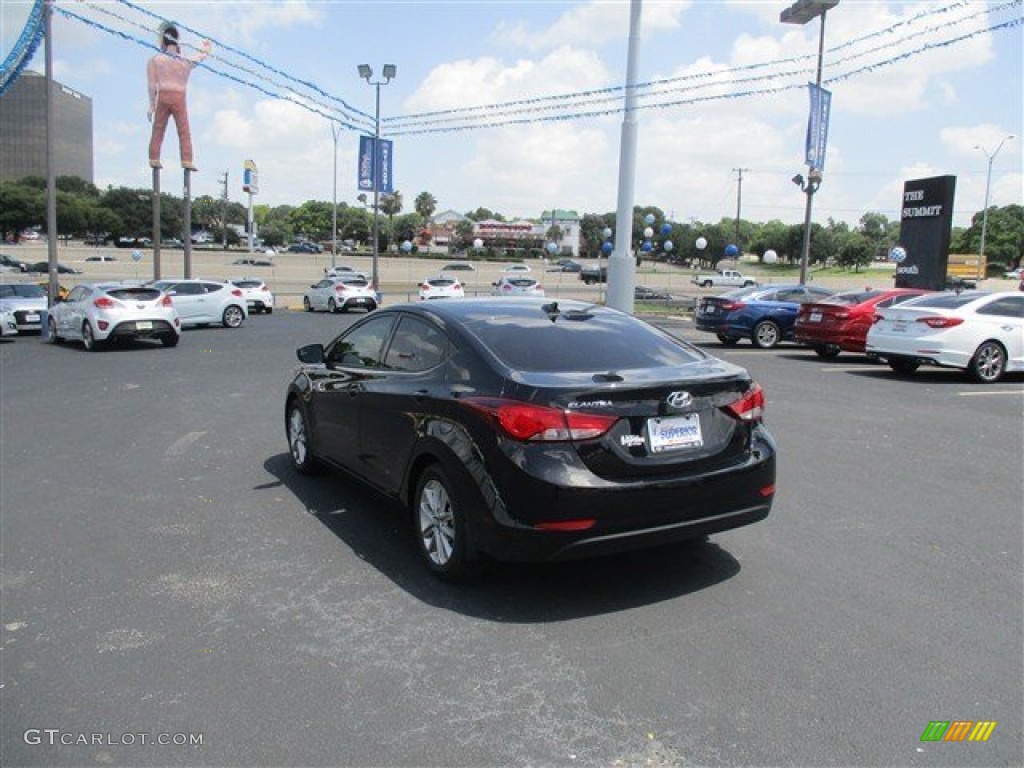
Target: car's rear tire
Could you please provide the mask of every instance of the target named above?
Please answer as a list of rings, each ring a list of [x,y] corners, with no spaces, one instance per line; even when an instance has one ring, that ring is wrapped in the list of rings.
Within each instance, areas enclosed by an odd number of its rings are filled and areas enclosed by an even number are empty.
[[[312,312],[312,308],[311,303],[308,297],[303,297],[303,307],[306,312]]]
[[[286,415],[286,431],[289,447],[289,453],[293,468],[299,473],[305,475],[315,474],[319,468],[319,464],[311,449],[310,432],[304,411],[298,403],[294,401],[289,404]]]
[[[444,580],[454,581],[466,578],[471,573],[471,561],[468,555],[468,539],[465,516],[465,496],[440,465],[432,464],[423,471],[418,480],[412,504],[412,515],[417,546],[427,568],[436,576]]]
[[[52,317],[48,317],[48,332],[49,340],[51,343],[59,345],[64,343],[64,339],[60,337],[57,331],[57,325],[55,319]]]
[[[704,280],[701,284],[701,286],[705,288],[709,288],[712,287],[713,283],[711,280]]]
[[[980,383],[995,383],[1001,378],[1006,368],[1007,354],[1002,345],[995,341],[990,340],[981,344],[976,351],[969,364],[968,369],[971,376]]]
[[[269,315],[273,313],[273,308],[268,306],[263,309],[264,313]]]
[[[833,359],[839,356],[841,349],[838,345],[832,344],[823,345],[814,347],[815,353],[820,357],[826,359]]]
[[[242,325],[245,318],[245,314],[243,310],[236,305],[231,305],[224,309],[222,317],[222,322],[225,327],[230,328],[236,328]]]
[[[891,358],[887,361],[890,368],[895,372],[902,375],[911,375],[920,367],[920,363],[915,360],[904,358]]]
[[[179,337],[178,334],[171,332],[173,333],[166,334],[160,337],[160,340],[163,346],[171,348],[176,347],[179,341]]]
[[[766,320],[758,323],[753,330],[752,337],[753,344],[759,348],[764,349],[770,349],[776,347],[781,339],[781,331],[778,326],[772,321]]]
[[[716,334],[718,339],[723,345],[728,346],[732,346],[736,345],[739,341],[739,337],[731,336],[724,334]]]
[[[82,328],[82,339],[84,348],[88,351],[97,351],[101,346],[101,342],[96,339],[94,331],[89,321],[84,321]]]

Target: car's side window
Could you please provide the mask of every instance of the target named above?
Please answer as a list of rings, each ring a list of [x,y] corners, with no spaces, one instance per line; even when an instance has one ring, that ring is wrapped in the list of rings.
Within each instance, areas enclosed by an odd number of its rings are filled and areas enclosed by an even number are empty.
[[[774,300],[786,302],[795,302],[800,303],[808,300],[808,295],[803,289],[795,288],[793,289],[785,290],[778,293]]]
[[[386,355],[384,362],[387,368],[399,371],[416,372],[428,370],[441,363],[447,354],[447,337],[438,329],[418,319],[405,317],[400,322]]]
[[[179,283],[168,287],[178,295],[198,295],[203,293],[202,285],[198,283]]]
[[[223,284],[215,283],[203,283],[202,286],[203,290],[207,293],[215,293],[221,290],[225,287]]]
[[[90,292],[88,288],[84,286],[76,286],[68,295],[66,300],[70,303],[82,301],[90,295]]]
[[[994,301],[978,309],[978,314],[1016,318],[1024,318],[1024,296],[1012,296],[1002,298]]]
[[[337,365],[347,367],[378,368],[382,367],[381,357],[384,344],[390,334],[395,319],[389,316],[374,318],[360,325],[332,344],[328,351],[326,360],[329,365]]]

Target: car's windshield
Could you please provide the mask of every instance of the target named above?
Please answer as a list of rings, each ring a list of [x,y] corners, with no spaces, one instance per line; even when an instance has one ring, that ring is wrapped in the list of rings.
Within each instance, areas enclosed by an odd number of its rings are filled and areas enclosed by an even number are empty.
[[[46,292],[39,286],[31,284],[12,284],[10,285],[0,285],[0,298],[9,298],[13,297],[26,298],[42,298],[46,297]]]

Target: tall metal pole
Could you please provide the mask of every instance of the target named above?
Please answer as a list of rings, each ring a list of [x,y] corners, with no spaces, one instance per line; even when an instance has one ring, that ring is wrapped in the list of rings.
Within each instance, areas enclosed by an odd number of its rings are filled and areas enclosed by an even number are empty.
[[[332,269],[336,267],[337,241],[337,148],[339,127],[336,123],[332,121],[331,126],[334,150],[333,167],[333,187],[332,210],[332,254],[331,263]]]
[[[818,183],[812,183],[811,179],[815,170],[812,165],[808,165],[808,180],[805,188],[806,200],[806,205],[804,223],[803,242],[801,254],[800,273],[799,281],[802,286],[807,280],[811,239],[811,224],[813,200],[813,196],[818,187]],[[820,31],[815,85],[820,89],[822,77],[824,42],[825,36],[825,21],[827,10],[822,10],[820,17]]]
[[[191,257],[192,253],[191,232],[191,215],[192,209],[191,186],[191,170],[187,168],[184,171],[183,218],[184,242],[183,265],[183,278],[188,279],[192,278],[191,269]]]
[[[161,169],[155,166],[152,170],[152,206],[153,228],[153,279],[158,281],[161,277],[161,234],[162,230],[161,221]]]
[[[58,295],[59,287],[57,264],[56,174],[54,148],[54,135],[53,76],[52,0],[46,0],[44,5],[45,69],[45,84],[46,88],[45,107],[46,139],[45,157],[47,178],[47,240],[48,262],[48,289],[49,305],[53,305]]]
[[[742,255],[743,251],[740,241],[740,226],[743,172],[751,170],[747,168],[734,168],[733,171],[737,172],[738,176],[737,181],[737,198],[736,217],[734,229],[734,242],[739,250],[739,254]]]
[[[375,87],[375,114],[373,152],[373,210],[373,243],[372,276],[374,290],[379,297],[381,291],[379,276],[379,198],[380,176],[378,163],[379,153],[380,118],[380,90],[381,82],[376,82]]]
[[[983,219],[980,248],[980,262],[983,269],[985,264],[985,251],[987,231],[987,223],[990,195],[991,178],[993,163],[995,158],[1006,141],[1015,138],[1014,134],[1010,134],[1003,139],[994,151],[990,155],[983,147],[975,146],[987,156],[988,160],[985,198],[983,212]]]
[[[636,92],[641,23],[642,0],[631,0],[626,82],[623,123],[621,129],[618,194],[616,220],[615,247],[608,261],[607,306],[630,314],[634,311],[635,294],[635,263],[632,250],[633,212],[634,203],[637,143]]]

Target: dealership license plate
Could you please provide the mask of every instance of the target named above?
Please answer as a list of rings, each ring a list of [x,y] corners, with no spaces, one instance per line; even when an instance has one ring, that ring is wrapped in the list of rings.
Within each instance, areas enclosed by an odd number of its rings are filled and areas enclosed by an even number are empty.
[[[704,312],[707,314],[715,314],[717,310],[716,305],[706,304],[704,306]]]
[[[893,321],[891,330],[894,332],[901,333],[906,332],[907,327],[907,323],[904,321]]]
[[[812,312],[809,316],[809,322],[819,323],[822,319],[822,314],[819,312]]]
[[[650,418],[647,425],[651,452],[656,453],[673,450],[701,447],[703,443],[702,431],[698,414],[687,414],[682,416]]]
[[[36,322],[40,321],[40,314],[26,314],[25,319],[26,322]]]
[[[136,321],[136,330],[151,330],[153,327],[152,321]]]

